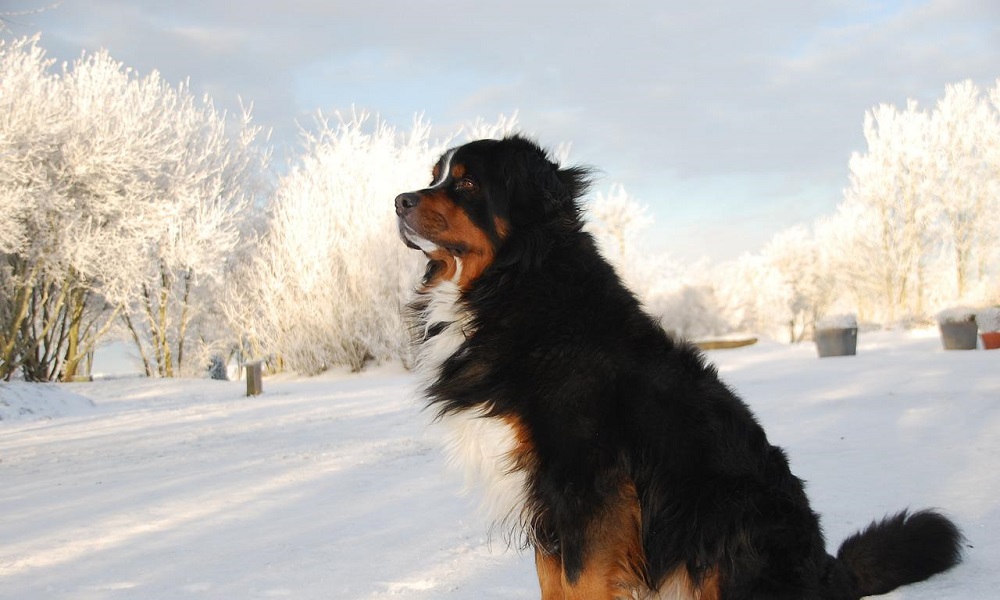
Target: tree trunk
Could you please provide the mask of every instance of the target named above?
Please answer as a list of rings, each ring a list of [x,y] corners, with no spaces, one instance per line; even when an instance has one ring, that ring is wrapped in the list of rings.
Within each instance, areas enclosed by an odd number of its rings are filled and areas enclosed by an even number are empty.
[[[32,291],[29,287],[23,286],[15,292],[10,311],[11,317],[0,339],[0,380],[9,381],[21,364],[25,356],[24,339],[21,334],[22,327],[28,314]],[[33,275],[30,280],[34,279]]]
[[[182,309],[178,331],[177,342],[177,368],[180,373],[183,363],[184,346],[189,317],[189,305],[192,276],[192,270],[188,269],[184,275],[184,291],[182,301]]]
[[[160,332],[161,354],[163,361],[160,369],[162,374],[166,377],[172,377],[174,376],[172,355],[168,333],[168,306],[170,286],[170,279],[169,274],[161,265],[161,284],[159,309],[158,313],[159,323],[158,328]]]
[[[144,283],[143,288],[144,305],[146,314],[146,319],[149,324],[151,343],[155,365],[155,372],[160,376],[164,376],[161,336],[159,329],[159,322],[156,317],[152,301],[152,292]],[[136,338],[137,344],[142,345],[137,331],[133,330],[133,333]],[[150,376],[152,376],[152,371],[153,363],[150,363]]]
[[[149,359],[146,353],[137,330],[127,311],[122,314],[122,316],[137,348],[142,361],[146,377],[152,377],[154,373],[151,361]]]
[[[81,349],[83,344],[82,335],[82,326],[86,303],[89,294],[81,287],[71,291],[68,312],[70,319],[67,337],[67,345],[64,365],[62,371],[62,381],[71,381],[77,376],[80,363],[85,354]]]

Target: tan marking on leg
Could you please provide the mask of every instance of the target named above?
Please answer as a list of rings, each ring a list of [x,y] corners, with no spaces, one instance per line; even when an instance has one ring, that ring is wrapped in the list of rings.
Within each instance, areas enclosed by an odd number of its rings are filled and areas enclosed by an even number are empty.
[[[603,511],[586,530],[587,547],[584,552],[584,567],[579,577],[572,583],[567,580],[564,569],[559,570],[565,600],[611,600],[632,598],[644,589],[644,557],[641,542],[641,514],[634,486],[628,484],[623,486],[621,495]]]
[[[541,592],[541,600],[564,600],[562,567],[560,557],[546,554],[541,550],[536,547],[535,554],[536,570],[537,570]]]

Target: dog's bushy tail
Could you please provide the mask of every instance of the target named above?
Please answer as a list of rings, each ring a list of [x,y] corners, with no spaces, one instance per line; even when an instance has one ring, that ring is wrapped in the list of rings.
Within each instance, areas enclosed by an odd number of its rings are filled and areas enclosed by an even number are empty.
[[[951,521],[937,512],[927,510],[911,513],[905,511],[876,522],[845,540],[838,551],[837,558],[853,576],[859,596],[884,594],[900,586],[925,580],[933,575],[950,569],[961,561],[963,537],[957,526]]]

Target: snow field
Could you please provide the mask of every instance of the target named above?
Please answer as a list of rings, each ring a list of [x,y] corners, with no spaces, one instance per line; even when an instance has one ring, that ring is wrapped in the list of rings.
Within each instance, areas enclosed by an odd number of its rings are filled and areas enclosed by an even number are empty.
[[[532,556],[510,550],[476,513],[476,494],[463,495],[461,477],[447,470],[436,432],[415,393],[413,376],[391,365],[360,375],[326,375],[310,379],[268,378],[263,396],[245,398],[243,382],[131,379],[55,385],[0,384],[0,599],[190,598],[489,599],[537,597]],[[957,520],[969,538],[966,562],[950,573],[886,596],[893,599],[992,598],[1000,581],[1000,475],[994,466],[1000,447],[1000,352],[944,352],[933,332],[862,333],[857,356],[817,359],[813,345],[786,346],[764,342],[748,348],[709,352],[724,378],[752,406],[773,442],[786,447],[795,473],[807,481],[814,508],[822,515],[830,548],[874,518],[908,507],[938,507]]]

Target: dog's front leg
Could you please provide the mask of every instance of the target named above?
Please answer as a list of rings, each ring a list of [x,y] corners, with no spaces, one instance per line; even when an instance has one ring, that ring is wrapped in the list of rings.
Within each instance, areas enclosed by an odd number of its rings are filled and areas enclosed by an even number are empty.
[[[537,548],[535,556],[542,600],[610,600],[633,597],[633,592],[645,589],[643,570],[644,561],[640,538],[640,514],[633,487],[624,485],[622,495],[602,508],[583,529],[583,536],[560,536],[559,551],[547,551]],[[568,566],[561,553],[568,550],[572,552]]]
[[[535,552],[535,559],[541,592],[541,600],[564,600],[565,596],[563,589],[563,573],[561,559],[558,555],[549,554],[542,550],[536,547]]]

